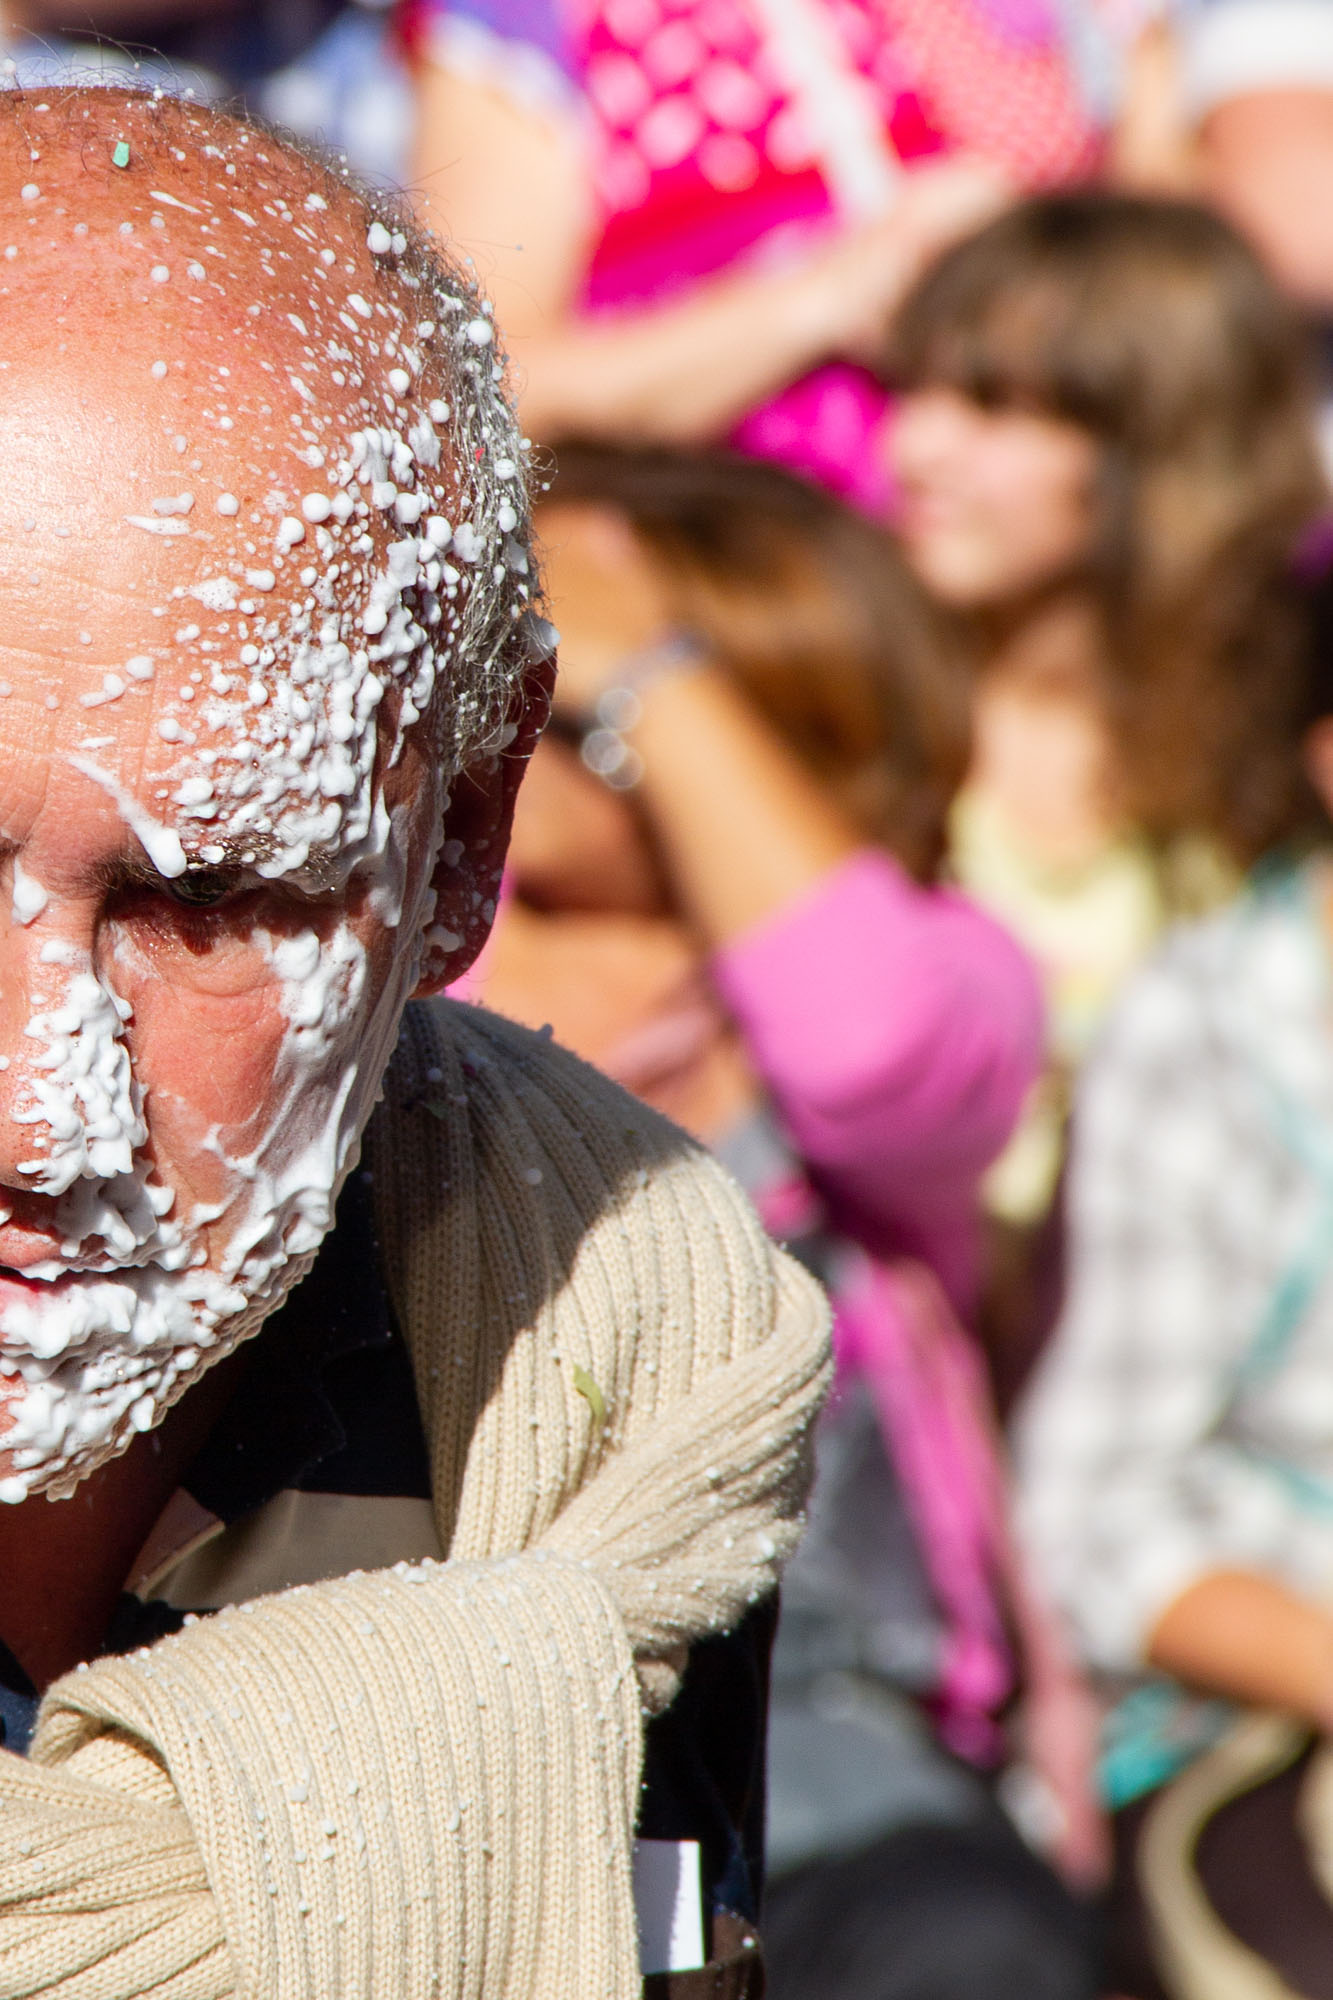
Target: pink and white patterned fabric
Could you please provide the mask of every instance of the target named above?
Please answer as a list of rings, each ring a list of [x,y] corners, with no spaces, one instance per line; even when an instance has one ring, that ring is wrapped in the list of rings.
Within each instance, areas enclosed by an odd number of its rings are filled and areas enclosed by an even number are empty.
[[[597,236],[586,277],[583,309],[598,315],[676,298],[700,281],[743,262],[789,258],[849,215],[889,204],[896,175],[916,162],[957,151],[982,155],[1029,189],[1086,175],[1095,157],[1096,137],[1076,83],[1053,0],[413,0],[406,30],[413,45],[511,92],[517,77],[529,106],[539,70],[549,79],[545,106],[575,111],[597,205]],[[871,441],[883,415],[883,394],[863,370],[836,363],[817,370],[742,422],[734,440],[746,449],[779,459],[872,507],[884,498]]]

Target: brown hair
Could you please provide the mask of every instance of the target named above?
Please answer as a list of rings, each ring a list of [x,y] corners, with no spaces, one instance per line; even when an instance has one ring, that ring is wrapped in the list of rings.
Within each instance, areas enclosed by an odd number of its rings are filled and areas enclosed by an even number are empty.
[[[956,647],[885,531],[820,490],[774,466],[719,453],[568,443],[557,448],[552,500],[606,505],[618,509],[662,568],[675,620],[705,637],[716,658],[817,780],[829,788],[867,839],[892,851],[919,880],[934,876],[943,856],[947,810],[966,767],[969,745],[967,680]]]
[[[1246,861],[1284,835],[1295,808],[1279,748],[1298,673],[1302,623],[1290,567],[1296,540],[1327,498],[1316,454],[1308,355],[1301,325],[1242,240],[1214,214],[1187,202],[1083,192],[1029,199],[941,258],[903,305],[885,360],[889,375],[901,387],[949,386],[986,407],[1019,406],[1071,420],[1101,444],[1101,528],[1090,577],[1102,627],[1107,702],[1129,803],[1152,832],[1210,829]]]

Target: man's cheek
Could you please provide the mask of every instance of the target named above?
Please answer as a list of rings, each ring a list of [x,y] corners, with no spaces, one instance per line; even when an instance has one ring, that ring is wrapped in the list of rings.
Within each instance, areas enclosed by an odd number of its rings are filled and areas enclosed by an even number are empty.
[[[271,991],[228,1003],[185,1003],[170,995],[136,1013],[133,1030],[134,1072],[143,1091],[150,1146],[157,1175],[186,1199],[211,1205],[227,1196],[236,1163],[254,1153],[266,1137],[281,1090],[282,1057],[290,1027],[278,993]]]
[[[273,986],[225,1000],[159,990],[131,996],[134,1009],[130,1038],[135,1077],[145,1094],[148,1120],[152,1128],[155,1101],[179,1101],[192,1107],[205,1126],[246,1124],[258,1113],[272,1087],[288,1025],[280,991]]]

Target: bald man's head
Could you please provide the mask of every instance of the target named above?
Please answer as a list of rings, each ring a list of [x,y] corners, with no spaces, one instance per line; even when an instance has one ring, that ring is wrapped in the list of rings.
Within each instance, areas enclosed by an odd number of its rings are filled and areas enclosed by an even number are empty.
[[[409,992],[459,971],[489,923],[517,769],[539,706],[530,686],[545,627],[530,616],[524,465],[485,304],[402,220],[287,143],[193,104],[104,90],[0,95],[0,893],[0,1211],[0,1419],[0,1498],[61,1489],[154,1421],[205,1365],[261,1320],[314,1253],[357,1145]]]
[[[330,605],[361,626],[375,675],[408,687],[422,652],[448,668],[448,697],[439,704],[443,749],[459,765],[502,726],[531,650],[524,459],[506,401],[488,306],[396,210],[288,143],[204,108],[162,96],[96,88],[38,99],[15,90],[0,95],[0,186],[7,188],[0,269],[6,458],[32,467],[27,480],[9,479],[5,499],[43,535],[45,514],[80,497],[84,538],[96,530],[99,572],[187,593],[210,584],[220,605],[230,578],[242,598],[248,574],[275,577],[254,617],[290,643]]]

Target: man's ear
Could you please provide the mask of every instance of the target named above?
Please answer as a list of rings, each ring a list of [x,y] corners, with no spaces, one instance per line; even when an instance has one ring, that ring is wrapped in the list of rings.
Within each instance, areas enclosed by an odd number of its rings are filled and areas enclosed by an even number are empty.
[[[522,684],[518,710],[510,717],[515,733],[501,751],[478,759],[455,779],[445,817],[445,834],[433,877],[437,905],[414,998],[435,996],[463,975],[482,950],[494,920],[518,788],[548,716],[556,668],[554,655],[530,668]]]

